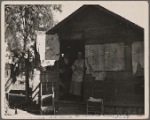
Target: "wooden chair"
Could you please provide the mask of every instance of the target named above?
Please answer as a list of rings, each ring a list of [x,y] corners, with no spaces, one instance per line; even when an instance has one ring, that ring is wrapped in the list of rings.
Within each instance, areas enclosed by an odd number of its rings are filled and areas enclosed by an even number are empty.
[[[87,114],[103,114],[104,109],[103,106],[103,100],[101,99],[96,99],[92,97],[90,97],[87,101]]]
[[[104,91],[103,87],[104,87],[102,83],[101,85],[95,84],[93,87],[92,95],[87,101],[87,114],[104,114]]]

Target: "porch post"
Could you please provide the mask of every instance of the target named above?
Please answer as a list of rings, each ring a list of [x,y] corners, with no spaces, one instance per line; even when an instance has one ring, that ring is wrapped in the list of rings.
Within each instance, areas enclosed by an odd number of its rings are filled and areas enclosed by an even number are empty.
[[[42,114],[42,83],[39,83],[39,104],[40,114]]]

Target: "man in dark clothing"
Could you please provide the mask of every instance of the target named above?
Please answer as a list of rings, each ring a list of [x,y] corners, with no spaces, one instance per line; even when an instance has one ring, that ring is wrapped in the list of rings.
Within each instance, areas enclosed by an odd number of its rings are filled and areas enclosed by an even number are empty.
[[[69,61],[69,58],[68,54],[66,54],[61,58],[60,59],[59,64],[60,72],[61,84],[62,82],[61,86],[63,90],[63,98],[66,99],[69,97],[69,93],[70,85],[71,81],[72,71]]]

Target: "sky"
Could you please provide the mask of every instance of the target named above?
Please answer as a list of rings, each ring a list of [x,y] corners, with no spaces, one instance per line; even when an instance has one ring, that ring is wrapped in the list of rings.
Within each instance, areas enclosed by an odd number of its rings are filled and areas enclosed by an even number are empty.
[[[95,4],[100,5],[109,10],[123,17],[140,26],[144,28],[147,27],[148,21],[148,3],[144,1],[113,1],[103,1],[85,2],[78,1],[74,2],[67,2],[67,1],[62,3],[62,12],[63,13],[55,12],[54,16],[55,20],[57,20],[59,22],[75,11],[84,4]]]

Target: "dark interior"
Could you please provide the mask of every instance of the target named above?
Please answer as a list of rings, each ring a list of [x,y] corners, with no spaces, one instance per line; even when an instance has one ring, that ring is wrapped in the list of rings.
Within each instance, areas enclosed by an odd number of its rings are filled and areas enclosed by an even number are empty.
[[[83,40],[68,40],[64,41],[66,40],[60,42],[60,51],[61,53],[65,53],[69,54],[70,64],[72,65],[77,58],[77,54],[79,51],[82,52],[84,58],[84,44]]]
[[[78,52],[82,52],[83,56],[84,59],[84,42],[81,40],[67,40],[65,41],[61,41],[60,44],[60,53],[68,54],[69,55],[70,67],[72,66],[74,62],[77,58],[77,56]],[[62,100],[73,101],[72,96],[69,94],[68,97],[62,98],[60,99]],[[70,78],[70,82],[71,84],[71,80]],[[69,91],[67,92],[69,93]]]

